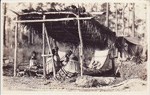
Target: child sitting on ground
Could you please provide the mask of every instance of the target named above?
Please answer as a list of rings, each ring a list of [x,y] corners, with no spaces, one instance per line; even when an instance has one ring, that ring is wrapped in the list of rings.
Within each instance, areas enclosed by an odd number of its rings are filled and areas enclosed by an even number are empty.
[[[37,55],[35,51],[33,51],[31,55],[30,61],[29,64],[29,69],[37,69]]]

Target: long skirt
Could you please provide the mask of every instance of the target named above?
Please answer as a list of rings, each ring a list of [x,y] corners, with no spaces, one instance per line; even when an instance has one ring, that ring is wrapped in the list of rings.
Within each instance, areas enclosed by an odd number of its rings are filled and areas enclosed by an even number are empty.
[[[57,73],[55,78],[56,80],[63,81],[70,78],[75,76],[76,74],[77,73],[72,73],[67,71],[63,68],[61,68]]]

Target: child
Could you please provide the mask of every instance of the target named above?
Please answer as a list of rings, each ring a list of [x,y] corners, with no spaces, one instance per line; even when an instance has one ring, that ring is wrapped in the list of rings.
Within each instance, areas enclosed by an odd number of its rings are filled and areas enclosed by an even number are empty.
[[[37,57],[36,59],[37,55],[35,51],[33,51],[30,59],[29,68],[32,69],[30,68],[37,69]]]

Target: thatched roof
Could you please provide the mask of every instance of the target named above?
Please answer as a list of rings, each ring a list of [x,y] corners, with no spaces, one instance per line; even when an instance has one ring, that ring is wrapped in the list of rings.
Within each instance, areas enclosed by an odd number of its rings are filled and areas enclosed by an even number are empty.
[[[81,29],[83,41],[84,46],[88,46],[97,47],[100,49],[104,49],[104,48],[108,47],[109,42],[113,42],[114,41],[116,36],[114,32],[113,32],[109,29],[103,25],[101,25],[94,17],[93,19],[87,20],[80,20],[81,25]],[[56,41],[66,43],[71,43],[75,45],[78,45],[79,43],[79,38],[78,34],[77,21],[75,20],[71,20],[73,21],[69,21],[51,22],[45,22],[46,28],[49,36],[50,36],[56,40]],[[19,14],[19,20],[39,20],[43,19],[43,14],[41,13],[36,12],[32,13],[29,13]],[[48,12],[44,13],[46,15],[46,19],[50,19],[63,18],[75,17],[75,15],[71,13],[68,13],[52,14],[52,12]],[[28,27],[28,29],[34,29],[39,36],[43,35],[42,34],[42,23],[24,23],[22,24]],[[80,17],[87,17],[92,16],[89,14],[80,14]]]

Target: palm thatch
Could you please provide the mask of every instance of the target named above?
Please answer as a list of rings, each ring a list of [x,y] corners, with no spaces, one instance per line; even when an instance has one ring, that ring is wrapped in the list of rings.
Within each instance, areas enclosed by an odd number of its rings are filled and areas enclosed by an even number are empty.
[[[83,41],[84,46],[92,47],[100,49],[104,49],[111,45],[115,40],[116,38],[116,34],[109,29],[103,25],[98,22],[95,18],[93,18],[89,20],[80,20],[81,29]],[[77,21],[75,20],[71,20],[73,21],[68,21],[50,22],[45,22],[46,28],[49,36],[50,36],[56,40],[57,41],[63,43],[71,43],[75,45],[79,45],[79,41]],[[49,12],[45,13],[31,12],[33,13],[29,13],[19,14],[19,20],[42,20],[43,18],[43,14],[45,14],[47,20],[48,19],[67,18],[71,17],[75,17],[75,15],[73,14],[68,13],[60,14],[52,14]],[[38,35],[42,37],[42,23],[23,23],[23,25],[27,26],[29,30],[30,29],[35,30],[37,34]],[[83,17],[88,17],[92,15],[88,14],[81,14],[78,16]]]

